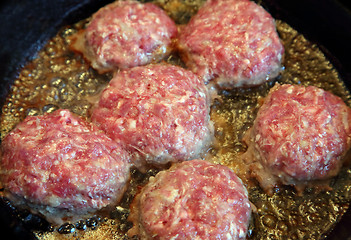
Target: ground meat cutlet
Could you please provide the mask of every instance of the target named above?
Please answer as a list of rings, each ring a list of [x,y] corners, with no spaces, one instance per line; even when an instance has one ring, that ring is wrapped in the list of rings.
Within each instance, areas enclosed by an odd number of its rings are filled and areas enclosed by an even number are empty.
[[[88,59],[93,67],[101,73],[118,69],[123,69],[147,64],[151,62],[156,62],[166,57],[171,52],[173,45],[173,40],[177,34],[177,28],[173,20],[159,7],[151,3],[142,3],[135,1],[117,1],[102,8],[92,16],[92,18],[85,31],[80,32],[73,37],[74,40],[73,49],[83,53],[86,59]]]
[[[125,187],[129,180],[129,170],[130,166],[128,153],[96,127],[66,110],[58,110],[53,113],[39,116],[29,116],[15,127],[4,139],[1,146],[1,155],[0,176],[1,184],[5,191],[5,197],[9,198],[14,206],[30,208],[31,212],[43,214],[50,223],[60,224],[67,220],[78,219],[86,214],[93,213],[100,209],[116,203],[124,192]]]
[[[134,223],[134,227],[127,233],[131,236],[135,234],[139,235],[141,239],[201,239],[246,239],[247,230],[251,213],[251,208],[247,191],[240,180],[230,168],[202,160],[193,160],[173,165],[169,170],[159,172],[155,177],[150,178],[149,182],[136,197],[132,203],[131,212],[129,219]]]
[[[263,188],[271,192],[275,184],[280,183],[287,185],[295,185],[304,184],[309,181],[316,180],[328,179],[338,174],[343,162],[343,158],[350,147],[351,141],[351,109],[338,97],[322,89],[312,86],[307,87],[287,84],[283,85],[276,84],[271,90],[259,110],[252,128],[246,133],[245,140],[248,145],[248,150],[243,157],[252,164],[251,169]]]
[[[168,64],[155,64],[141,67],[137,67],[117,73],[102,94],[92,113],[92,120],[99,126],[113,139],[123,142],[132,153],[134,164],[141,169],[146,164],[157,166],[162,166],[170,162],[177,162],[197,158],[206,151],[211,142],[213,134],[213,126],[209,114],[209,99],[207,89],[203,82],[191,72],[180,67]]]
[[[182,30],[180,34],[178,47],[182,57],[188,67],[197,74],[203,78],[205,82],[211,81],[216,83],[220,88],[227,88],[259,85],[270,79],[275,78],[282,69],[281,64],[284,49],[282,44],[276,31],[274,19],[260,6],[253,2],[246,0],[209,0],[200,8],[198,12]]]

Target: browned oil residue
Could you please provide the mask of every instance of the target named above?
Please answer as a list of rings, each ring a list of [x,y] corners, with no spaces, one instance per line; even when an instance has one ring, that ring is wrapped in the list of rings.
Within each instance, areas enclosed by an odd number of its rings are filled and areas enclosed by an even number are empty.
[[[221,92],[219,99],[214,100],[211,107],[211,118],[215,125],[216,144],[211,150],[212,161],[229,166],[241,177],[248,189],[250,199],[257,208],[250,225],[248,239],[322,239],[347,209],[348,203],[351,199],[351,170],[345,169],[332,181],[333,191],[316,193],[311,189],[306,189],[303,196],[297,196],[293,188],[285,187],[277,189],[272,197],[265,195],[255,182],[248,178],[245,165],[239,161],[239,155],[247,148],[242,142],[243,135],[252,124],[259,106],[258,101],[265,97],[274,82],[270,82],[259,87]],[[21,70],[19,76],[15,81],[3,107],[0,122],[1,127],[0,131],[1,139],[19,122],[29,115],[36,115],[54,111],[59,108],[66,108],[84,117],[88,117],[88,112],[91,106],[89,99],[97,95],[109,81],[110,75],[100,75],[90,68],[81,56],[68,50],[69,36],[83,27],[86,21],[82,21],[73,26],[65,27],[40,50],[36,58]],[[330,91],[339,96],[351,107],[351,100],[350,95],[335,69],[318,47],[310,42],[284,22],[277,20],[277,28],[285,48],[284,70],[282,74],[276,81],[283,83],[287,83],[317,86]],[[145,175],[133,170],[131,184],[121,203],[110,213],[108,217],[98,221],[95,225],[86,227],[86,221],[72,224],[73,230],[68,229],[68,234],[60,234],[58,227],[47,232],[35,231],[36,236],[41,239],[127,239],[125,233],[131,227],[127,219],[129,211],[129,205],[138,188],[146,183],[149,176],[155,175],[157,171],[151,170]],[[176,22],[180,24],[186,23],[204,1],[159,0],[154,1],[165,9]],[[167,60],[173,63],[182,64],[176,56],[172,56]]]

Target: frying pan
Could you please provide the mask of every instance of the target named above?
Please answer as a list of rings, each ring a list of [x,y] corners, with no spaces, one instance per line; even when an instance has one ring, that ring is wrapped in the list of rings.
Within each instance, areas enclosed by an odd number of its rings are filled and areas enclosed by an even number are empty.
[[[112,1],[110,0],[2,0],[0,4],[0,102],[2,106],[13,82],[21,67],[28,61],[35,58],[35,54],[49,38],[55,35],[60,27],[74,23],[89,16],[103,6]],[[271,13],[274,18],[280,19],[286,22],[312,42],[317,44],[336,68],[348,89],[351,89],[351,36],[351,11],[350,3],[334,0],[264,0],[259,2]],[[0,201],[0,234],[11,239],[35,239],[29,228],[40,228],[36,219],[31,219],[32,226],[23,225],[8,203]],[[351,229],[347,226],[351,226],[351,210],[349,209],[343,216],[340,221],[326,239],[334,240],[351,238]]]

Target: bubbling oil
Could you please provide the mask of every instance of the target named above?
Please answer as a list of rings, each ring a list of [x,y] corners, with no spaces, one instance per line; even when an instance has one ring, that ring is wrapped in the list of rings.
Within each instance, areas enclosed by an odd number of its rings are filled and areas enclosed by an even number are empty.
[[[259,107],[260,100],[264,98],[274,82],[318,86],[341,97],[351,107],[351,97],[338,73],[317,45],[313,44],[286,23],[276,20],[277,29],[285,48],[284,71],[275,81],[268,82],[259,87],[222,91],[217,99],[214,99],[211,105],[211,119],[214,123],[216,143],[209,151],[214,162],[229,166],[237,173],[247,187],[250,200],[258,209],[254,212],[247,239],[322,239],[347,209],[351,198],[351,170],[345,168],[331,183],[333,190],[319,193],[307,188],[302,196],[298,196],[292,188],[287,187],[277,188],[272,196],[267,196],[247,174],[246,167],[239,159],[239,155],[247,149],[242,140],[243,135],[252,125]],[[0,122],[1,139],[27,116],[48,113],[60,108],[66,108],[79,115],[89,119],[90,99],[96,97],[107,84],[112,76],[108,74],[101,75],[91,68],[81,55],[69,51],[70,36],[86,26],[87,19],[78,23],[64,28],[55,36],[37,53],[37,57],[23,68],[15,81],[3,107]],[[139,188],[146,184],[149,177],[156,174],[157,170],[151,169],[145,175],[133,169],[130,185],[120,204],[105,217],[97,216],[74,223],[69,223],[56,227],[50,226],[40,230],[32,229],[38,239],[127,239],[126,232],[132,226],[127,220],[129,212],[129,205]],[[155,3],[161,6],[179,24],[185,24],[204,1],[181,0],[156,0]],[[183,65],[177,55],[172,55],[167,61],[173,64]]]

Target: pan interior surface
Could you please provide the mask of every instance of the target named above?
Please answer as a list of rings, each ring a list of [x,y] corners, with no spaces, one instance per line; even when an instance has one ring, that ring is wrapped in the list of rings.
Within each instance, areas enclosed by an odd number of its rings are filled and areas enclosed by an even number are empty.
[[[242,140],[243,135],[252,125],[259,107],[259,101],[265,97],[274,82],[318,86],[341,97],[351,107],[351,96],[337,70],[317,45],[310,42],[301,34],[284,21],[276,20],[277,29],[285,48],[284,71],[275,81],[267,83],[259,87],[226,91],[222,91],[219,98],[211,104],[211,118],[215,125],[215,136],[218,143],[209,149],[214,161],[228,166],[234,170],[248,188],[250,200],[258,208],[250,224],[248,239],[324,239],[348,208],[351,197],[351,170],[346,167],[331,182],[332,191],[319,192],[311,188],[306,189],[302,196],[297,195],[293,188],[281,187],[271,196],[266,195],[248,175],[244,164],[239,161],[239,155],[247,149]],[[88,117],[88,112],[92,105],[90,99],[96,97],[112,77],[109,73],[102,75],[91,69],[81,55],[71,52],[68,48],[70,41],[69,36],[85,26],[87,19],[63,28],[38,52],[36,57],[21,69],[2,108],[2,114],[0,120],[0,128],[1,140],[19,122],[29,115],[38,115],[61,108],[65,108],[84,117]],[[126,231],[131,227],[127,219],[129,205],[138,188],[146,183],[149,176],[155,175],[157,171],[152,169],[144,175],[132,169],[132,178],[130,186],[121,203],[113,211],[82,222],[53,227],[43,224],[41,229],[32,228],[34,235],[39,239],[126,239]],[[172,0],[166,1],[154,1],[165,9],[179,24],[186,23],[204,1],[185,1]],[[181,60],[173,54],[167,61],[173,64],[182,64]]]

